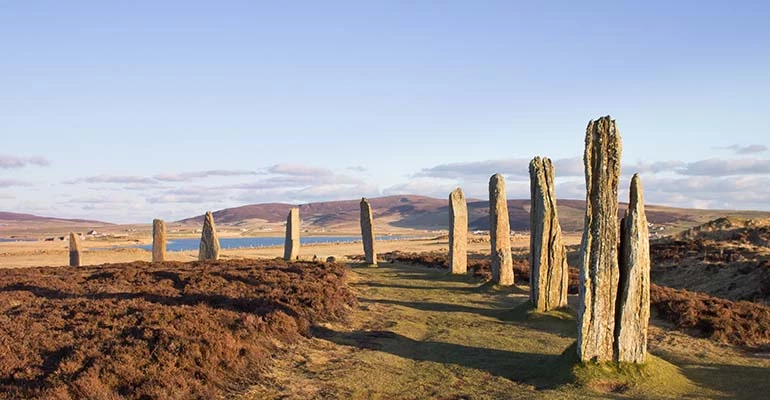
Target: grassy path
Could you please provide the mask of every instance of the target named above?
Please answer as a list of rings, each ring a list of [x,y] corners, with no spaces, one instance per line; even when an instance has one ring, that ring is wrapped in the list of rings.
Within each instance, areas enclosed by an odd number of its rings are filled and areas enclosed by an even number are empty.
[[[286,356],[278,359],[266,382],[252,388],[243,399],[285,398],[290,399],[494,399],[645,398],[750,398],[770,391],[770,360],[745,360],[733,350],[715,347],[705,340],[698,340],[657,328],[651,331],[652,353],[674,362],[677,366],[656,358],[650,368],[654,376],[629,387],[598,377],[587,387],[572,383],[566,361],[561,355],[575,340],[576,323],[569,313],[534,314],[528,311],[528,293],[525,288],[497,289],[467,277],[450,277],[442,270],[396,264],[383,264],[378,268],[352,267],[350,284],[358,297],[359,305],[346,323],[330,324],[314,328],[313,337],[286,350]],[[697,349],[703,354],[692,354]]]

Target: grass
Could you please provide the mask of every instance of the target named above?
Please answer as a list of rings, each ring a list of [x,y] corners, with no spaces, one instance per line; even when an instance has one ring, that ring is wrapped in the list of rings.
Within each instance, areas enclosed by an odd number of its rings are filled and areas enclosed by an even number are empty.
[[[734,349],[655,327],[651,331],[651,356],[644,366],[584,364],[576,363],[574,347],[576,332],[575,314],[569,309],[541,313],[532,310],[528,304],[527,286],[498,287],[468,276],[453,276],[440,269],[397,263],[380,263],[378,270],[354,265],[350,285],[360,301],[349,320],[343,323],[325,323],[314,328],[312,337],[293,350],[294,358],[278,362],[268,380],[256,387],[243,399],[322,399],[329,398],[362,399],[567,399],[603,398],[644,399],[703,398],[747,398],[770,390],[770,360],[749,356]]]

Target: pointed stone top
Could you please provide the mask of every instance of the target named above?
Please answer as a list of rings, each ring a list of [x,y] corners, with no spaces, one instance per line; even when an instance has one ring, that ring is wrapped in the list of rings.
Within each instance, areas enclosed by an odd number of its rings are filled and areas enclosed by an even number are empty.
[[[459,198],[464,198],[464,194],[461,188],[459,187],[456,188],[450,193],[450,197]]]
[[[78,237],[74,232],[70,232],[69,237],[69,247],[70,251],[79,251],[79,242]]]
[[[368,201],[366,197],[362,197],[361,199],[361,203],[368,203]]]
[[[631,182],[630,191],[629,205],[629,209],[639,209],[643,210],[644,206],[643,189],[641,179],[637,173],[633,175]]]
[[[502,174],[498,173],[493,174],[490,179],[490,184],[500,182],[504,182],[504,178]]]
[[[160,223],[164,221],[161,219],[153,219],[153,224]]]
[[[550,159],[551,158],[545,157],[535,156],[531,161],[529,165],[531,171],[534,169],[540,169],[542,165],[543,166],[550,166],[552,163]]]

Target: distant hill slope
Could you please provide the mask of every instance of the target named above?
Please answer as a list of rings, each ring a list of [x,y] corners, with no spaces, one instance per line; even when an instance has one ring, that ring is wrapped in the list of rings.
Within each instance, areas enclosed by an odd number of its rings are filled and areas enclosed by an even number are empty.
[[[113,225],[110,223],[99,221],[80,219],[68,219],[48,217],[38,216],[30,214],[7,212],[0,211],[0,221],[9,222],[37,222],[35,223],[44,222],[69,223],[96,224],[101,225]]]
[[[375,219],[392,227],[423,230],[439,230],[448,228],[448,200],[416,195],[400,195],[374,198],[369,199],[373,209]],[[770,217],[770,212],[712,210],[699,210],[646,205],[648,221],[665,229],[657,233],[676,232],[722,216],[730,215],[747,218]],[[351,226],[358,223],[360,198],[353,200],[322,202],[299,205],[301,218],[304,224],[318,228],[332,229],[342,226]],[[235,225],[250,220],[260,220],[270,223],[284,222],[290,209],[295,205],[280,203],[269,203],[257,204],[225,209],[214,212],[215,221],[220,224]],[[581,200],[558,200],[560,222],[563,230],[569,232],[576,232],[582,230],[584,220],[585,202]],[[530,200],[508,200],[510,225],[512,230],[524,231],[529,229],[529,216]],[[470,230],[489,230],[488,212],[488,200],[468,199],[469,226]],[[202,215],[178,221],[184,223],[202,223]],[[625,211],[626,204],[620,204],[620,217]]]

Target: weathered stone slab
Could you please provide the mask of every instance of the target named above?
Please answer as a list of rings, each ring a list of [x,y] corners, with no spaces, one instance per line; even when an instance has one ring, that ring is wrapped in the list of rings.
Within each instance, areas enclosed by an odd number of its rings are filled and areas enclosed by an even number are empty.
[[[490,178],[489,189],[491,261],[492,279],[494,283],[504,286],[508,286],[513,285],[514,279],[512,258],[510,240],[510,226],[504,178],[499,174],[495,174]]]
[[[530,301],[538,311],[547,311],[567,306],[568,282],[568,269],[565,249],[562,243],[561,230],[559,223],[554,185],[554,169],[550,159],[546,158],[535,157],[531,162],[529,167],[531,186],[530,230]]]
[[[284,252],[284,260],[295,260],[298,258],[300,245],[300,225],[299,208],[295,207],[290,210],[287,219]]]
[[[614,121],[608,116],[594,121],[590,121],[586,130],[584,160],[587,192],[585,223],[581,246],[580,278],[579,293],[577,354],[580,360],[602,362],[613,361],[615,312],[619,274],[618,268],[618,183],[620,172],[620,162],[622,150],[621,138]]]
[[[77,236],[74,232],[70,232],[69,237],[69,266],[77,267],[81,265],[81,254],[78,235]]]
[[[218,260],[220,250],[220,246],[216,230],[212,213],[208,210],[205,215],[204,219],[199,250],[199,260],[203,261],[206,260]]]
[[[166,255],[166,246],[167,242],[166,233],[166,227],[164,221],[157,219],[153,219],[153,233],[152,256],[152,262],[161,262],[165,261]]]
[[[467,238],[468,222],[467,203],[463,192],[461,188],[457,188],[449,194],[449,248],[450,270],[452,274],[467,274]]]
[[[619,279],[619,289],[617,302],[615,334],[615,342],[617,362],[644,363],[646,359],[647,349],[647,336],[650,314],[650,253],[649,234],[644,205],[643,192],[641,181],[638,175],[634,175],[631,182],[629,205],[621,224]]]
[[[360,205],[360,222],[365,258],[365,262],[370,265],[377,265],[377,257],[375,247],[375,241],[373,223],[373,215],[371,206],[366,198],[362,198]]]

